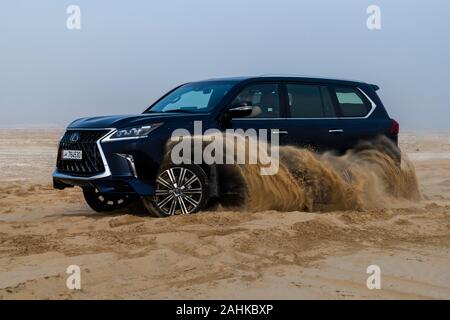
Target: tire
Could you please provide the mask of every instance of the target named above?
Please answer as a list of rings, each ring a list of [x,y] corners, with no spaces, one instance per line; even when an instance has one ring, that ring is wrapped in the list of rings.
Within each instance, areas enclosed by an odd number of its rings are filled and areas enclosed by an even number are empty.
[[[204,171],[200,166],[194,165],[183,165],[165,165],[160,168],[155,184],[156,194],[154,197],[143,197],[143,203],[150,215],[157,217],[166,217],[179,214],[192,214],[204,209],[209,199],[209,183],[208,178]]]
[[[102,194],[95,188],[83,188],[83,193],[85,200],[91,209],[97,212],[110,212],[116,210],[122,209],[128,206],[132,202],[132,198],[129,196],[122,196],[108,195]]]

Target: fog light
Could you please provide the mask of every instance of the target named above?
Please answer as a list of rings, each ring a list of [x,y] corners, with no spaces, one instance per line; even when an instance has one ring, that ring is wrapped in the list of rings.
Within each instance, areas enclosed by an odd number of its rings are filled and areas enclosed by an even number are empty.
[[[133,156],[128,154],[123,154],[117,153],[117,155],[125,159],[129,164],[131,170],[133,174],[133,176],[137,178],[137,173]]]

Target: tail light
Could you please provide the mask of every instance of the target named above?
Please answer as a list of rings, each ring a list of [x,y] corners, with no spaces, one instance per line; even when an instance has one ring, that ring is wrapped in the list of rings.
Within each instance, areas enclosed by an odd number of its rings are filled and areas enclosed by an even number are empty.
[[[399,134],[400,126],[398,122],[396,120],[392,119],[392,125],[391,123],[390,133],[394,135],[398,135]]]

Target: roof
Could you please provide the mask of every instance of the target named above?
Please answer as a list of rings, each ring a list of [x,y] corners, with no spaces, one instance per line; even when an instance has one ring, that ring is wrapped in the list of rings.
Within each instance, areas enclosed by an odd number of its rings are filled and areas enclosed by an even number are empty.
[[[298,75],[289,75],[266,74],[258,76],[242,76],[234,77],[212,78],[203,81],[227,81],[240,82],[254,80],[260,80],[262,79],[266,80],[279,81],[300,80],[308,82],[320,82],[350,84],[356,85],[361,84],[366,84],[366,82],[355,80],[341,79],[329,77],[321,77]]]

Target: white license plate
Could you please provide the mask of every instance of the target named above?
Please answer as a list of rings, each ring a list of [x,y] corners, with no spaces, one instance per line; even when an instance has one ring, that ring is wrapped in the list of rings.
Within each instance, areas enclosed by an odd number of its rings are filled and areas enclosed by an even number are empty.
[[[82,160],[82,151],[76,150],[63,150],[62,153],[62,159],[65,160]]]

